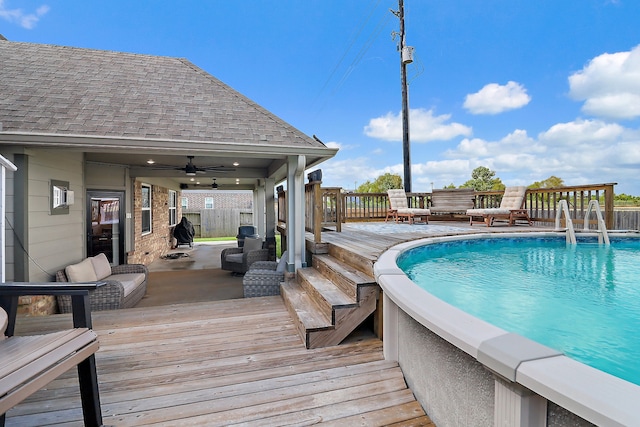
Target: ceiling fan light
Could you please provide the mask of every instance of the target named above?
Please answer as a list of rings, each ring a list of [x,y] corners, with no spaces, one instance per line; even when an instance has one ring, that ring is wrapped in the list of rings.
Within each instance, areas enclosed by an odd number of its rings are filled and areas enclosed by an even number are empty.
[[[212,185],[211,184],[212,189],[216,190],[217,188],[218,190],[218,184],[217,184],[215,179],[214,178]]]

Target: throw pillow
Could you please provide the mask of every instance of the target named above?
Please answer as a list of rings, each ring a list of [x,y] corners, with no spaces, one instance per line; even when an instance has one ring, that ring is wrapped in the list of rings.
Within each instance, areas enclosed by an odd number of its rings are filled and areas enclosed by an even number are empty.
[[[284,273],[286,271],[287,259],[287,251],[285,251],[282,255],[278,263],[276,268],[276,272]]]
[[[65,272],[69,281],[72,282],[92,282],[97,281],[97,277],[93,267],[93,264],[90,258],[86,258],[81,262],[77,264],[70,265],[65,268]]]
[[[262,239],[258,237],[259,238],[250,237],[246,237],[244,241],[243,252],[246,253],[253,250],[262,249]]]
[[[90,257],[97,279],[97,280],[101,280],[111,275],[112,274],[111,267],[110,263],[109,263],[108,259],[104,253],[101,253],[91,258]]]

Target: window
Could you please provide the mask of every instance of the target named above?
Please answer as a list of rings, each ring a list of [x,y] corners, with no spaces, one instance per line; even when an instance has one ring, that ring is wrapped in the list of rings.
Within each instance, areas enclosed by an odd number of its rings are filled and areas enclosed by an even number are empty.
[[[141,190],[142,208],[141,206],[142,226],[142,234],[147,234],[152,232],[151,223],[151,216],[152,212],[151,208],[152,204],[151,195],[151,186],[146,184],[142,184]]]
[[[169,195],[169,202],[168,200],[169,210],[169,226],[174,226],[177,222],[177,192],[172,190],[169,190],[168,197]]]
[[[213,198],[211,197],[205,197],[205,209],[213,209]]]
[[[188,209],[188,198],[186,197],[182,197],[181,200],[181,205],[182,209]]]

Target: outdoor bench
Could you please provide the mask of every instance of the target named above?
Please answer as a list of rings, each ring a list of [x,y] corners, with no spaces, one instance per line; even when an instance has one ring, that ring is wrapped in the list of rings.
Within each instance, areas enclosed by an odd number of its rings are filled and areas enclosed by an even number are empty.
[[[102,422],[95,358],[95,354],[99,347],[97,335],[91,330],[92,326],[88,292],[103,286],[104,282],[66,284],[48,283],[0,283],[0,330],[4,333],[0,334],[0,426],[4,426],[7,411],[73,367],[77,367],[84,422],[85,426],[101,426]],[[41,335],[23,336],[14,336],[19,295],[71,295],[73,310],[73,328]]]
[[[457,214],[461,215],[465,215],[467,210],[474,208],[474,189],[447,189],[437,190],[435,189],[432,191],[430,211],[433,216],[440,215],[448,215],[452,217]]]

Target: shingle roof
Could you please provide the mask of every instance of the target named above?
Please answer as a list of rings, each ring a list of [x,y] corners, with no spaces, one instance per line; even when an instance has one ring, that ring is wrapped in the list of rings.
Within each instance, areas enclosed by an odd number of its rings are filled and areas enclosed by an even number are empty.
[[[301,132],[185,59],[6,41],[0,41],[0,131],[65,135],[83,135],[116,138],[133,138],[254,144],[323,148],[323,144]]]

